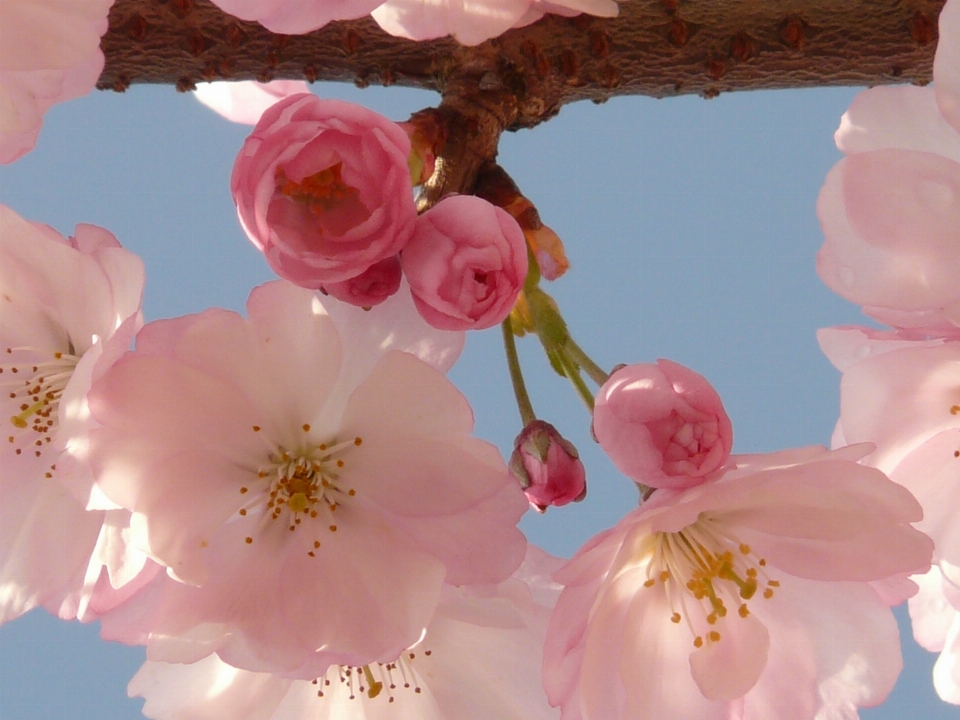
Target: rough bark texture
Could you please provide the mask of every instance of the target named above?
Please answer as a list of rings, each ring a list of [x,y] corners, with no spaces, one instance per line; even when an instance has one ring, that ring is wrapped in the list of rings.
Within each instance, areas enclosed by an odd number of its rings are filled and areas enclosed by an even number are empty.
[[[500,132],[534,126],[556,114],[564,103],[587,99],[600,103],[614,96],[636,94],[658,97],[695,93],[708,97],[735,90],[930,81],[938,15],[946,0],[626,0],[617,19],[547,17],[530,27],[514,30],[476,47],[463,47],[450,38],[418,43],[388,36],[370,18],[333,24],[303,36],[282,36],[226,15],[207,0],[117,0],[110,13],[110,29],[101,42],[107,62],[98,87],[122,91],[132,83],[169,83],[184,91],[199,81],[296,78],[417,87],[439,91],[449,132],[447,144],[439,158],[437,173],[425,191],[424,208],[449,191],[471,192],[479,167],[495,157]]]

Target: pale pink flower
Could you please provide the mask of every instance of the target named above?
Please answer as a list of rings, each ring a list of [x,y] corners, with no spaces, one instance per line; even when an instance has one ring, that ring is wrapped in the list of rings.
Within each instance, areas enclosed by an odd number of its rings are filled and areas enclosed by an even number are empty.
[[[370,14],[384,30],[392,35],[417,40],[427,40],[451,35],[464,45],[472,46],[498,36],[513,27],[522,27],[538,20],[547,12],[568,16],[585,13],[601,17],[615,17],[618,13],[617,3],[612,0],[559,0],[555,2],[542,2],[538,0],[477,0],[473,2],[462,2],[455,0],[386,0]]]
[[[523,233],[516,221],[505,211],[475,196],[457,195],[446,197],[418,218],[414,234],[401,256],[403,272],[409,281],[417,308],[428,323],[437,328],[452,330],[482,329],[501,323],[511,311],[525,280],[528,267],[526,244]]]
[[[417,219],[407,161],[411,149],[408,137],[397,124],[365,108],[336,100],[323,100],[309,93],[286,97],[266,111],[238,154],[230,182],[242,227],[278,275],[298,285],[314,289],[360,275],[372,265],[397,254],[409,240]]]
[[[87,94],[93,89],[104,64],[104,58],[99,46],[100,37],[108,30],[107,13],[114,0],[5,0],[0,6],[0,163],[11,163],[33,148],[41,127],[43,115],[52,105]]]
[[[699,484],[711,473],[722,467],[730,453],[733,441],[732,426],[718,394],[706,379],[689,369],[672,361],[661,359],[655,364],[638,364],[626,366],[614,372],[597,393],[593,421],[593,431],[602,448],[619,470],[635,481],[651,487],[678,488]]]
[[[381,261],[371,266],[360,275],[338,283],[329,283],[322,286],[322,291],[344,302],[361,307],[369,308],[380,304],[393,295],[400,289],[402,274],[399,258],[395,256]]]
[[[320,28],[332,21],[356,19],[369,14],[383,0],[211,0],[225,12],[243,20],[258,22],[272,32],[291,35],[308,33]]]
[[[935,91],[939,108],[942,114],[953,127],[956,132],[960,133],[960,0],[949,0],[942,9],[939,18],[939,39],[934,61],[933,71],[935,82]]]
[[[309,86],[305,81],[277,80],[266,83],[250,81],[198,83],[194,93],[197,100],[230,121],[242,124],[256,125],[265,111],[278,101],[292,95],[311,92]]]
[[[901,668],[897,627],[892,612],[869,583],[929,569],[930,539],[909,525],[921,517],[920,507],[908,492],[876,470],[856,463],[870,446],[830,452],[820,447],[762,455],[731,456],[724,477],[686,490],[660,490],[618,524],[589,541],[554,577],[565,586],[549,626],[545,651],[544,680],[550,702],[562,707],[564,719],[611,720],[642,717],[699,720],[802,720],[818,717],[855,717],[856,707],[879,703],[891,689]]]
[[[91,422],[85,394],[92,383],[127,349],[140,322],[143,269],[140,259],[122,248],[110,232],[92,225],[77,225],[73,239],[65,239],[50,227],[26,221],[9,208],[0,205],[0,389],[0,417],[6,429],[0,451],[0,623],[40,605],[64,617],[74,617],[84,599],[85,578],[99,576],[102,564],[94,557],[104,526],[122,524],[124,513],[85,510],[93,479],[82,460]],[[115,547],[118,561],[124,553]]]
[[[561,561],[531,547],[523,565],[512,578],[497,586],[483,589],[446,587],[422,640],[389,663],[372,663],[363,667],[332,666],[318,672],[315,680],[296,680],[235,669],[212,655],[190,666],[147,662],[132,680],[127,692],[145,697],[144,715],[161,720],[217,720],[226,717],[236,720],[459,720],[553,720],[560,714],[548,706],[540,680],[540,668],[548,618],[561,588],[548,578]]]
[[[947,4],[940,16],[941,35],[934,67],[935,89],[911,87],[874,88],[859,94],[845,115],[836,134],[837,146],[848,155],[829,172],[818,201],[818,212],[826,240],[816,259],[819,276],[833,291],[862,306],[865,313],[885,323],[902,328],[926,328],[938,334],[957,333],[960,322],[960,148],[960,1]]]
[[[91,456],[100,489],[111,500],[132,512],[131,541],[168,569],[104,627],[108,636],[147,643],[150,658],[192,662],[216,650],[229,664],[254,670],[295,670],[319,651],[343,664],[360,665],[391,658],[417,641],[435,609],[443,581],[456,584],[503,581],[521,561],[525,542],[515,525],[526,508],[525,498],[494,447],[470,436],[474,421],[468,403],[439,371],[407,351],[427,343],[425,356],[447,368],[450,354],[435,346],[448,342],[437,331],[407,332],[412,321],[384,324],[378,311],[393,312],[390,301],[369,312],[347,306],[334,311],[350,322],[338,322],[324,306],[331,301],[282,281],[255,288],[247,304],[248,319],[222,309],[148,325],[138,335],[137,350],[124,356],[90,391],[90,408],[103,427],[92,437]],[[457,348],[463,339],[457,334],[449,343]]]
[[[915,638],[920,645],[929,651],[940,653],[933,670],[934,686],[940,698],[947,702],[960,705],[960,568],[944,564],[950,577],[935,565],[926,575],[914,577],[919,586],[919,592],[909,600],[909,609]]]
[[[510,469],[519,480],[530,503],[542,513],[550,506],[560,506],[583,500],[587,492],[584,466],[574,445],[563,437],[552,424],[539,420],[534,420],[523,429],[514,441],[514,451],[510,460]]]
[[[960,609],[960,488],[960,341],[941,338],[912,337],[909,333],[880,332],[862,327],[821,329],[818,336],[822,350],[842,373],[840,418],[834,437],[834,446],[863,441],[874,443],[877,449],[863,461],[878,468],[912,492],[924,509],[924,517],[916,526],[935,540],[934,560],[944,581],[931,577],[920,580],[924,596],[910,603],[915,635],[922,647],[942,653],[935,672],[936,690],[948,702],[960,702],[957,665],[960,660],[960,642],[953,624],[931,620],[936,604],[931,598],[939,592],[940,605]]]

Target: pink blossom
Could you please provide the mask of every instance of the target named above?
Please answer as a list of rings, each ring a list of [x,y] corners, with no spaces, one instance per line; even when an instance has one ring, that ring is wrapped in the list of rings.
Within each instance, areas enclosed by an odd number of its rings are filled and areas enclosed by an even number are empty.
[[[417,308],[427,322],[437,328],[454,330],[481,329],[501,323],[511,311],[525,280],[528,266],[526,245],[522,230],[509,213],[475,196],[448,196],[418,218],[414,234],[401,256],[403,271],[409,281]]]
[[[877,704],[890,692],[902,665],[894,616],[869,583],[907,572],[923,572],[929,567],[931,541],[909,525],[922,515],[912,495],[878,471],[855,462],[869,447],[830,452],[818,447],[754,456],[731,456],[724,477],[686,490],[660,490],[615,526],[592,539],[554,577],[565,586],[548,629],[544,668],[545,686],[551,703],[562,707],[564,719],[611,720],[642,717],[711,720],[797,720],[818,717],[855,717],[856,707]]]
[[[379,5],[382,0],[211,0],[225,12],[243,20],[258,22],[272,32],[291,35],[307,33],[322,27],[331,21],[356,19],[368,14]]]
[[[497,583],[510,575],[522,558],[524,541],[516,526],[527,502],[494,447],[470,436],[474,421],[467,400],[433,367],[407,351],[427,340],[425,357],[448,367],[441,334],[429,328],[418,337],[404,329],[410,322],[382,323],[379,311],[392,312],[392,300],[369,312],[340,306],[282,281],[255,288],[247,304],[248,319],[222,309],[147,325],[138,336],[137,349],[120,360],[90,391],[91,410],[103,426],[92,438],[91,455],[99,487],[109,499],[132,512],[131,542],[168,568],[129,604],[102,622],[107,636],[147,644],[150,658],[192,663],[214,651],[230,664],[252,670],[295,671],[320,651],[340,664],[363,665],[393,657],[416,642],[436,608],[442,584]],[[453,333],[456,349],[463,338]]]
[[[0,447],[0,612],[0,624],[40,605],[66,618],[75,616],[81,604],[89,601],[90,579],[96,580],[104,563],[94,549],[106,542],[107,526],[123,525],[125,512],[86,511],[93,479],[82,457],[91,427],[86,397],[90,385],[126,350],[139,324],[143,274],[142,261],[122,248],[110,232],[91,225],[79,225],[69,241],[47,226],[26,221],[9,208],[0,205],[0,387],[0,414],[7,431]],[[117,585],[127,582],[116,573],[121,561],[137,564],[115,544],[110,570]]]
[[[280,276],[302,287],[314,288],[358,276],[374,264],[398,254],[412,234],[417,217],[407,162],[411,144],[401,127],[366,108],[334,100],[322,100],[308,93],[288,97],[268,108],[237,156],[230,182],[242,226],[253,243],[263,252],[267,261]]]
[[[960,3],[952,2],[941,13],[941,36],[934,68],[935,89],[911,87],[874,88],[859,94],[843,118],[836,136],[837,146],[848,155],[829,172],[818,201],[818,212],[826,239],[816,261],[819,275],[830,288],[852,302],[862,305],[865,313],[885,323],[902,328],[925,328],[940,334],[955,332],[960,325],[960,206]]]
[[[542,513],[550,506],[561,506],[582,500],[586,495],[585,470],[575,446],[560,435],[554,426],[542,420],[534,420],[526,426],[516,438],[509,468],[519,480],[529,502]]]
[[[194,95],[200,102],[230,121],[242,124],[256,125],[263,113],[271,106],[280,100],[295,94],[310,93],[309,85],[304,81],[277,80],[266,83],[251,81],[198,83]]]
[[[471,3],[455,2],[448,0],[387,0],[370,14],[384,30],[392,35],[417,40],[427,40],[452,35],[462,44],[472,46],[501,35],[512,27],[522,27],[538,20],[546,13],[574,16],[583,13],[603,17],[616,17],[619,6],[612,0],[560,0],[556,2],[542,2],[538,0],[480,0]]]
[[[909,333],[880,332],[860,327],[822,329],[818,334],[822,350],[843,373],[841,384],[841,412],[833,444],[867,441],[876,444],[876,451],[864,460],[912,492],[924,509],[924,517],[916,526],[935,540],[936,572],[919,580],[922,594],[910,602],[915,636],[922,647],[942,653],[935,672],[935,686],[942,699],[960,704],[960,642],[957,638],[960,622],[954,622],[960,599],[956,589],[960,584],[960,341],[940,338],[914,338]]]
[[[400,262],[398,257],[391,257],[374,264],[358,276],[338,283],[325,284],[321,289],[326,293],[342,301],[356,306],[369,308],[380,304],[393,295],[400,289],[402,275]]]
[[[52,105],[87,94],[93,89],[104,64],[103,54],[99,48],[99,39],[107,30],[107,14],[113,0],[5,0],[0,7],[0,163],[11,163],[33,148],[41,127],[43,115]]]
[[[422,640],[389,664],[373,663],[364,667],[333,666],[317,672],[316,680],[293,680],[235,669],[212,655],[190,666],[147,662],[130,683],[129,694],[145,696],[144,715],[161,720],[219,720],[225,717],[240,720],[334,719],[339,720],[393,720],[400,717],[422,720],[545,720],[559,718],[559,713],[548,706],[540,681],[540,667],[548,617],[561,588],[548,578],[561,562],[531,547],[526,560],[514,577],[490,589],[444,587],[441,599]]]
[[[597,393],[593,422],[593,429],[598,442],[619,470],[637,482],[653,487],[678,488],[699,484],[711,473],[722,467],[732,449],[733,429],[719,396],[706,379],[682,365],[662,359],[655,364],[639,364],[626,366],[614,373]]]

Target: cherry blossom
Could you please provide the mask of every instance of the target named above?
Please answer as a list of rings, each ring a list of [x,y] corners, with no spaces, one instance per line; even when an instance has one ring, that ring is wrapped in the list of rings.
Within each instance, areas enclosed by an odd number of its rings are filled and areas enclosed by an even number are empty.
[[[818,201],[818,212],[826,240],[817,257],[818,274],[833,291],[862,306],[867,314],[887,324],[903,328],[925,328],[939,333],[960,333],[960,232],[960,91],[960,6],[949,2],[941,14],[941,36],[934,67],[935,88],[902,87],[874,88],[859,94],[844,115],[836,135],[837,146],[847,155],[828,175]]]
[[[561,506],[584,499],[587,491],[584,466],[574,445],[560,435],[559,431],[551,424],[541,420],[533,420],[521,432],[515,440],[513,453],[510,460],[511,471],[517,476],[531,505],[543,513],[550,506]]]
[[[601,446],[619,470],[637,482],[653,487],[678,488],[698,484],[724,464],[732,448],[733,438],[732,426],[718,395],[706,379],[682,365],[662,359],[655,364],[639,364],[626,366],[613,373],[597,394],[592,428]]]
[[[108,636],[147,644],[150,658],[190,663],[216,651],[226,662],[243,669],[294,672],[320,652],[327,662],[360,666],[392,659],[419,639],[438,603],[442,584],[493,583],[506,579],[521,561],[525,542],[515,525],[527,505],[495,447],[469,436],[474,423],[469,405],[441,373],[408,351],[426,342],[425,357],[449,365],[443,335],[428,328],[417,334],[403,331],[412,321],[389,323],[390,301],[368,313],[348,306],[328,312],[325,299],[282,281],[255,288],[247,304],[248,318],[219,309],[143,327],[135,351],[124,356],[90,391],[91,411],[103,427],[91,439],[91,457],[100,489],[109,499],[132,512],[131,541],[168,569],[103,624]],[[381,307],[388,310],[388,323],[377,319]],[[458,348],[463,338],[455,333],[449,343]],[[404,313],[414,314],[407,297]]]
[[[616,17],[619,6],[612,0],[561,0],[557,2],[543,2],[539,0],[479,0],[467,3],[454,0],[386,0],[370,14],[383,29],[392,35],[417,40],[427,40],[451,35],[464,45],[472,46],[498,36],[513,27],[521,27],[536,21],[548,13],[572,16],[584,13],[600,17]]]
[[[383,0],[211,0],[225,12],[243,20],[258,22],[272,32],[291,35],[307,33],[322,27],[331,21],[355,19],[367,15],[380,4]]]
[[[263,113],[271,106],[280,100],[292,95],[310,92],[309,85],[304,81],[277,80],[266,83],[251,81],[198,83],[193,95],[203,104],[230,121],[242,124],[256,125]]]
[[[929,650],[942,653],[934,675],[936,690],[944,700],[960,703],[960,685],[957,668],[960,652],[952,619],[960,605],[960,492],[960,341],[850,327],[821,330],[818,335],[823,351],[843,374],[841,385],[841,414],[834,437],[834,446],[863,441],[875,442],[877,450],[864,461],[878,468],[912,492],[924,509],[924,518],[916,525],[936,541],[934,556],[935,568],[927,578],[920,579],[922,592],[910,605],[917,642]]]
[[[93,479],[82,458],[91,424],[86,398],[88,388],[127,348],[139,324],[143,274],[142,261],[122,248],[110,232],[92,225],[77,225],[73,239],[65,239],[50,227],[26,221],[9,208],[0,205],[0,384],[0,414],[7,430],[0,446],[0,495],[0,623],[39,605],[66,618],[76,615],[107,560],[95,549],[105,545],[112,528],[122,528],[128,513],[85,510]],[[121,585],[140,570],[116,543],[110,565],[114,582]],[[119,572],[119,564],[128,562],[128,575]]]
[[[483,329],[500,323],[510,313],[526,278],[528,263],[525,239],[517,222],[505,211],[475,196],[456,195],[446,197],[418,218],[414,234],[401,256],[403,272],[409,281],[417,308],[426,321],[436,328],[452,330]]]
[[[491,589],[443,587],[442,597],[421,641],[389,662],[356,667],[330,666],[311,680],[296,680],[235,669],[212,655],[190,666],[147,662],[130,683],[129,693],[146,697],[145,716],[162,720],[218,720],[226,716],[238,720],[395,720],[400,717],[421,720],[545,720],[559,717],[559,712],[549,707],[540,682],[540,668],[547,623],[560,588],[548,578],[561,562],[532,547],[514,577]]]
[[[249,238],[264,254],[268,263],[280,276],[300,286],[316,289],[325,283],[340,282],[358,276],[374,264],[397,254],[409,241],[417,218],[408,166],[410,140],[398,125],[365,108],[336,100],[323,100],[309,93],[287,97],[266,110],[236,158],[231,180],[231,187],[241,223]]]
[[[359,275],[348,280],[337,283],[329,283],[322,286],[322,291],[349,304],[367,308],[378,305],[397,292],[401,284],[402,274],[400,262],[398,257],[391,257],[372,265]]]
[[[809,448],[762,455],[731,456],[722,478],[685,490],[660,490],[613,528],[593,538],[554,577],[565,586],[548,629],[544,668],[545,686],[552,704],[561,706],[564,718],[603,720],[638,717],[716,720],[738,717],[747,720],[855,717],[856,707],[879,703],[891,689],[902,666],[896,623],[886,603],[869,583],[929,569],[931,541],[909,525],[922,517],[920,507],[909,493],[876,470],[857,464],[869,445],[834,451]],[[901,584],[899,601],[910,588]]]
[[[13,162],[34,147],[41,128],[43,115],[51,106],[89,93],[94,87],[104,65],[104,57],[99,47],[100,37],[108,30],[107,13],[114,0],[5,0],[0,7],[0,164]]]

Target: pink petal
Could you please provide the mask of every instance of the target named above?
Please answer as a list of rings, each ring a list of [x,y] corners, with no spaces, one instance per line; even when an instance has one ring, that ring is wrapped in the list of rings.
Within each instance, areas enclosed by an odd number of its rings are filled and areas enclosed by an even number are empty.
[[[241,124],[256,125],[265,110],[280,100],[291,95],[310,92],[309,84],[304,81],[279,80],[266,83],[250,81],[199,83],[193,94],[199,101],[228,120]]]
[[[689,658],[691,674],[703,696],[709,700],[734,700],[746,694],[757,682],[766,667],[770,636],[763,624],[752,615],[745,618],[737,617],[728,619],[723,626],[720,640],[716,642],[707,642],[703,648],[693,651]]]
[[[886,149],[896,149],[929,152],[960,162],[960,135],[945,119],[938,107],[933,87],[892,86],[871,88],[858,94],[843,116],[835,137],[838,148],[847,154]]]
[[[955,0],[946,4],[941,11],[939,18],[939,38],[933,69],[937,101],[943,115],[958,133],[960,133],[960,6]]]
[[[425,0],[387,0],[370,14],[384,30],[392,35],[417,40],[425,40],[452,35],[461,43],[468,46],[477,45],[490,38],[497,37],[510,28],[526,13],[531,0],[475,0],[471,2],[457,2],[453,0],[442,0],[438,3]]]

